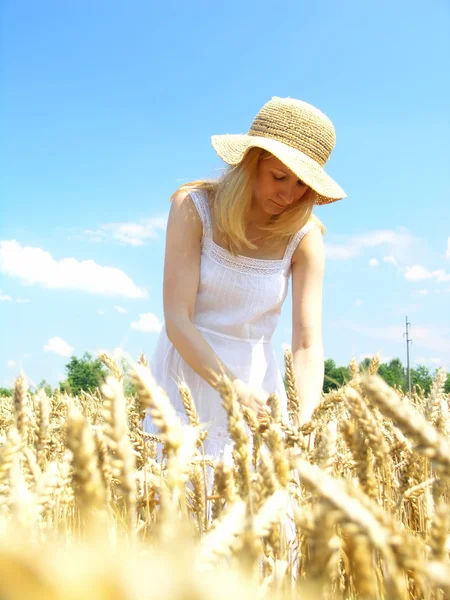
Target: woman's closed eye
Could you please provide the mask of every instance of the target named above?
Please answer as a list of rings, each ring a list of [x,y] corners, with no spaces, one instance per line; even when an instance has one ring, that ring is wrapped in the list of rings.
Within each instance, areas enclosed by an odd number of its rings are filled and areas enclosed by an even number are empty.
[[[278,181],[281,181],[286,179],[286,176],[279,176],[273,175],[274,179]],[[301,186],[305,186],[306,185],[303,181],[299,180],[297,181],[297,185]]]

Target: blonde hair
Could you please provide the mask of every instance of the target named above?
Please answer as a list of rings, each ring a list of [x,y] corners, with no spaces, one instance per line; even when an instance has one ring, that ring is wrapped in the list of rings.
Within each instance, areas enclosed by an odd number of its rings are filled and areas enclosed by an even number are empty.
[[[247,239],[245,230],[246,218],[251,206],[254,182],[256,177],[259,161],[272,157],[270,153],[259,148],[252,148],[245,156],[240,164],[228,167],[220,178],[216,180],[198,180],[182,184],[171,197],[171,201],[178,192],[199,189],[207,192],[214,226],[219,233],[225,247],[234,254],[238,254],[243,247],[254,249],[258,247]],[[291,205],[282,214],[273,216],[267,226],[260,226],[261,230],[267,232],[267,239],[279,239],[289,238],[299,230],[309,221],[315,222],[319,227],[323,236],[325,232],[324,224],[312,213],[317,193],[308,187],[299,204]]]

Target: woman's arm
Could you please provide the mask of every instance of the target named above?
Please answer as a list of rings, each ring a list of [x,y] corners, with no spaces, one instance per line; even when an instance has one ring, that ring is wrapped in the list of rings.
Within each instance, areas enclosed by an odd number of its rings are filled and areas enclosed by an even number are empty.
[[[167,336],[187,364],[201,377],[215,389],[219,377],[222,373],[226,374],[234,384],[242,403],[258,412],[265,406],[266,397],[250,391],[244,382],[240,381],[219,358],[203,336],[193,324],[196,298],[199,286],[202,225],[199,215],[189,194],[181,191],[173,198],[167,226],[163,294],[164,314]]]
[[[196,297],[199,285],[202,224],[194,204],[188,193],[180,191],[172,201],[167,227],[166,240],[163,293],[164,315],[167,335],[184,360],[197,374],[214,387],[217,379],[215,373],[219,374],[223,370],[233,380],[234,376],[219,359],[211,347],[193,324]]]
[[[294,254],[292,264],[292,353],[301,409],[299,417],[300,426],[309,420],[314,409],[320,401],[324,382],[324,356],[322,336],[322,295],[325,258],[323,237],[318,227],[314,226],[301,241]]]

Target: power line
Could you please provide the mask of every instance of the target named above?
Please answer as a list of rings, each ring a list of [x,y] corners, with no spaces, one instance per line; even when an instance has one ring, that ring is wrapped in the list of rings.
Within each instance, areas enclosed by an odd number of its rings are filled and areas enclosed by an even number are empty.
[[[411,379],[410,358],[409,349],[411,342],[412,344],[412,340],[413,339],[409,338],[409,331],[408,327],[412,325],[409,321],[408,323],[408,317],[406,317],[406,332],[402,335],[404,336],[406,335],[407,357],[407,383],[409,395],[410,397],[412,392],[411,389]]]

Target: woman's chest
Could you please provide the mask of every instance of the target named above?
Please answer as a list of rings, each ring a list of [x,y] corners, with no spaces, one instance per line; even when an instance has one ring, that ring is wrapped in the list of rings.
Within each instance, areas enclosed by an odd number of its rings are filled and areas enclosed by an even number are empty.
[[[277,309],[281,306],[286,297],[288,287],[289,273],[286,273],[281,261],[263,261],[246,257],[235,257],[226,252],[215,254],[215,248],[211,247],[202,251],[200,267],[199,296],[204,299],[230,307],[235,307],[244,305],[251,306],[256,311],[266,311],[272,308]]]
[[[248,241],[255,245],[255,248],[242,248],[240,251],[240,255],[246,258],[257,260],[265,260],[275,261],[282,260],[285,255],[288,243],[286,239],[280,241],[264,239],[267,237],[256,229],[250,229],[245,230]],[[214,244],[226,250],[226,245],[225,241],[213,226],[213,234],[212,239]]]

